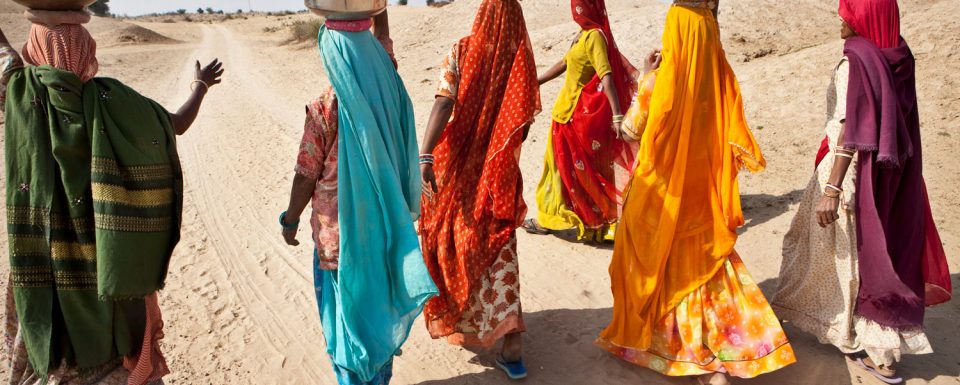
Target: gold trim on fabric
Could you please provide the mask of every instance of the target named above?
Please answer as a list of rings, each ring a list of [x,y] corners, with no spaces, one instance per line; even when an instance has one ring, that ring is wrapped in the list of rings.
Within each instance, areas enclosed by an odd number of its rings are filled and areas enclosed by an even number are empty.
[[[45,287],[51,286],[52,282],[51,268],[47,266],[36,266],[24,267],[12,266],[11,268],[10,275],[13,287],[20,288]]]
[[[168,231],[172,223],[172,219],[168,216],[160,218],[144,218],[103,214],[95,214],[95,220],[96,228],[110,231],[133,232],[161,232]]]
[[[82,244],[74,242],[69,242],[53,241],[51,244],[50,256],[55,260],[62,260],[79,259],[90,262],[96,262],[96,244]]]
[[[129,190],[121,186],[99,183],[92,183],[92,194],[95,201],[107,202],[137,207],[153,207],[169,205],[173,202],[174,193],[172,188],[167,188],[143,190]]]
[[[78,259],[90,262],[96,261],[96,244],[82,244],[77,242],[61,241],[53,241],[48,243],[46,239],[42,236],[31,236],[13,235],[10,237],[11,251],[12,256],[45,256],[49,255],[53,260],[74,260]]]
[[[59,230],[70,229],[72,223],[72,229],[80,230],[89,229],[89,224],[87,218],[73,218],[57,213],[49,213],[48,209],[44,209],[28,207],[13,207],[7,206],[8,223],[14,225],[37,225],[48,226],[54,229]]]
[[[742,168],[745,168],[749,171],[753,172],[757,172],[762,171],[765,167],[761,163],[759,159],[750,151],[743,147],[733,142],[729,142],[727,143],[740,151],[740,160]]]
[[[169,165],[151,165],[120,167],[115,160],[107,158],[94,157],[91,164],[92,172],[95,173],[118,176],[130,181],[144,181],[165,180],[173,177],[173,168]]]
[[[65,272],[59,271],[55,273],[55,279],[58,289],[82,289],[95,288],[97,285],[97,273],[93,272]]]
[[[42,236],[29,236],[12,234],[9,236],[10,246],[10,251],[12,256],[47,256],[49,251],[47,240]]]

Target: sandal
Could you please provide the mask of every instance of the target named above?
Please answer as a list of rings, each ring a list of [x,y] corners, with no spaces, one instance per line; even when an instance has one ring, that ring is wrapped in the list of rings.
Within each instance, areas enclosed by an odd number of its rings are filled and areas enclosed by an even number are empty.
[[[856,363],[863,369],[878,379],[888,384],[899,384],[903,382],[903,377],[896,377],[896,371],[891,367],[883,365],[877,365],[868,357],[856,357]]]
[[[520,380],[527,377],[527,371],[522,358],[519,361],[511,362],[506,361],[501,354],[498,354],[496,358],[496,363],[497,367],[504,371],[509,378],[513,380]]]
[[[539,225],[536,219],[532,219],[527,219],[523,222],[522,227],[527,233],[541,235],[546,235],[551,233],[552,231]]]

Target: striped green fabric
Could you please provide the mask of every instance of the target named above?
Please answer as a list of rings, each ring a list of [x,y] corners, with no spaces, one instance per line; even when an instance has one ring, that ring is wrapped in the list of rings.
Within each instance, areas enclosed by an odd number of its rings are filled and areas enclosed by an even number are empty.
[[[11,76],[7,92],[5,140],[6,199],[11,275],[17,311],[32,367],[44,377],[62,358],[84,370],[93,371],[139,349],[143,337],[144,317],[143,297],[163,287],[171,254],[178,240],[182,205],[182,179],[174,132],[167,112],[159,105],[113,79],[97,78],[83,84],[75,74],[46,66],[25,68]]]

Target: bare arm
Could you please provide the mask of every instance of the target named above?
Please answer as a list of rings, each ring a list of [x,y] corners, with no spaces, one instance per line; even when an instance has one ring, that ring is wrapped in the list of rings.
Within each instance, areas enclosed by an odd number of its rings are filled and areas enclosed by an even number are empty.
[[[839,192],[826,187],[817,206],[817,216],[818,222],[821,227],[825,227],[839,219],[838,210],[841,197]],[[835,150],[836,154],[846,154],[850,156],[835,155],[835,161],[828,180],[829,185],[838,187],[842,186],[847,172],[855,155],[855,151],[851,149],[849,150]],[[843,143],[846,125],[842,124],[838,142],[838,146]]]
[[[170,115],[171,120],[177,135],[183,135],[195,121],[204,98],[208,92],[208,88],[220,84],[223,71],[222,64],[218,59],[214,59],[211,63],[201,69],[199,61],[196,62],[196,76],[195,80],[191,85],[193,90],[187,100],[180,108],[177,112]]]
[[[432,154],[453,112],[455,104],[454,100],[443,96],[437,96],[428,123],[424,137],[420,153],[423,154]],[[431,164],[421,164],[421,171],[424,194],[431,200],[432,194],[437,192],[438,188],[433,168]]]
[[[317,182],[317,178],[310,178],[301,174],[297,173],[294,177],[290,195],[290,199],[283,223],[284,227],[282,234],[287,244],[295,246],[299,245],[299,241],[296,239],[297,229],[296,224],[299,224],[299,219],[312,198],[315,188]]]
[[[614,82],[612,74],[606,74],[601,80],[604,90],[604,92],[612,108],[613,115],[615,116],[619,115],[622,116],[623,114],[621,107],[619,103],[619,95]]]
[[[538,79],[539,85],[542,85],[557,78],[565,72],[567,68],[566,61],[562,59],[561,60],[548,69],[548,70],[539,76]]]
[[[373,18],[373,31],[374,35],[378,40],[382,40],[383,38],[390,39],[390,34],[388,12],[385,10]]]

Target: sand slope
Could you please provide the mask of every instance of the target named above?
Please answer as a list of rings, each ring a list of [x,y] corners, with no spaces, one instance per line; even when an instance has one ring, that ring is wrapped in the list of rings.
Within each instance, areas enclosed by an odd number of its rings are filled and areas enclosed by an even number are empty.
[[[276,220],[286,201],[303,120],[303,105],[320,93],[326,84],[316,48],[309,44],[281,45],[287,34],[263,30],[312,15],[286,17],[257,17],[218,24],[180,23],[138,23],[142,27],[183,44],[107,45],[100,52],[102,74],[123,80],[173,110],[186,98],[194,60],[224,59],[228,77],[209,96],[197,124],[179,141],[187,180],[184,238],[176,253],[161,303],[167,327],[164,349],[174,372],[167,382],[193,384],[335,384],[324,349],[312,286],[310,247],[288,248],[281,240]],[[742,178],[743,202],[748,220],[738,247],[754,278],[768,294],[775,289],[780,262],[780,244],[812,169],[812,157],[823,131],[826,87],[841,47],[833,1],[738,0],[724,2],[720,18],[726,50],[742,84],[748,116],[770,164],[767,172]],[[607,271],[611,251],[558,238],[520,234],[522,296],[528,329],[525,340],[531,384],[687,384],[686,379],[670,379],[618,361],[591,344],[610,316],[611,302]],[[954,129],[960,122],[960,55],[960,11],[953,0],[903,0],[904,34],[916,52],[926,173],[935,215],[954,271],[960,272],[960,204],[953,186],[960,184],[960,163],[951,157],[960,140]],[[402,75],[414,101],[419,128],[424,127],[432,102],[438,64],[448,47],[469,31],[477,0],[462,0],[441,9],[391,8],[392,28]],[[395,366],[395,384],[498,384],[506,381],[493,367],[490,353],[468,351],[430,339],[420,322]],[[800,362],[786,369],[742,384],[871,384],[879,382],[848,366],[836,350],[786,325]],[[910,384],[958,384],[960,333],[955,325],[960,316],[960,301],[929,310],[926,324],[936,355],[907,358],[901,367]],[[563,0],[524,0],[523,5],[541,71],[561,57],[578,31]],[[652,0],[609,0],[616,36],[625,54],[637,60],[657,45],[667,6]],[[521,159],[528,205],[535,209],[534,191],[541,172],[549,114],[544,112],[533,129]],[[8,13],[0,14],[3,30],[16,42],[25,38],[26,24]],[[131,24],[97,19],[90,29],[104,40]],[[559,81],[543,86],[543,105],[548,112],[558,92]],[[309,244],[308,233],[301,232],[301,241]]]

